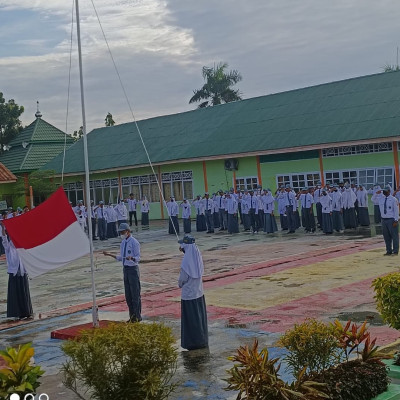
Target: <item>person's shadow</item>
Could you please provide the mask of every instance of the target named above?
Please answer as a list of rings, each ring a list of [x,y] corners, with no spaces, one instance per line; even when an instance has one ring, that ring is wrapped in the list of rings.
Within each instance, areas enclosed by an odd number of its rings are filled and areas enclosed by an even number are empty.
[[[185,372],[194,373],[201,373],[205,371],[211,360],[209,347],[200,349],[180,352],[183,360],[183,365]]]

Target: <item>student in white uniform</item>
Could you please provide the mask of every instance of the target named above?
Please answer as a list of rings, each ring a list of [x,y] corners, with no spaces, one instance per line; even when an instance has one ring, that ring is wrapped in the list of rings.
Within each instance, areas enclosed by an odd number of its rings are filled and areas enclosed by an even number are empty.
[[[191,233],[191,206],[187,199],[185,197],[180,205],[182,212],[183,227],[184,233]]]
[[[397,199],[390,194],[391,188],[386,186],[381,193],[376,192],[373,197],[379,204],[381,216],[382,226],[382,231],[385,242],[386,247],[386,251],[385,256],[398,255],[399,249],[398,221],[399,219],[399,205]]]
[[[123,200],[121,199],[118,204],[114,207],[114,209],[116,212],[117,216],[118,226],[122,223],[127,223],[128,213],[127,209]]]
[[[118,236],[117,231],[117,215],[111,202],[110,202],[108,206],[109,207],[106,207],[107,230],[107,237],[110,238],[114,238]]]
[[[141,290],[139,264],[140,258],[140,243],[131,235],[130,226],[126,223],[121,223],[118,230],[121,236],[122,241],[120,247],[120,253],[116,254],[104,251],[103,254],[114,258],[117,260],[122,262],[123,270],[125,297],[129,311],[129,320],[126,322],[139,322],[142,320],[141,311]]]
[[[14,245],[12,242],[7,236],[4,225],[1,223],[2,244],[5,250],[7,265],[7,270],[9,277],[8,283],[7,306],[7,317],[18,319],[26,319],[33,318],[33,312],[29,287],[28,276],[25,270]]]
[[[150,206],[146,196],[143,196],[143,197],[140,203],[141,211],[141,222],[142,230],[146,230],[149,229],[149,210]]]
[[[342,198],[342,194],[338,186],[336,185],[335,184],[330,195],[332,199],[332,215],[333,229],[337,232],[343,232],[344,227],[343,222],[343,217]]]
[[[356,229],[357,225],[357,222],[355,210],[355,203],[357,199],[356,195],[348,183],[346,183],[344,192],[342,194],[343,216],[344,225],[345,229]]]
[[[207,233],[214,233],[214,221],[213,216],[214,204],[213,200],[209,198],[209,193],[207,192],[206,191],[203,201],[205,213],[207,229]]]
[[[137,204],[138,202],[135,197],[133,193],[131,193],[130,192],[129,197],[127,200],[129,216],[129,223],[131,227],[132,225],[132,217],[134,217],[135,224],[136,228],[138,226],[137,215]]]
[[[207,230],[205,214],[204,202],[202,200],[200,195],[197,195],[196,199],[192,202],[195,208],[196,216],[196,231],[198,232],[202,232]]]
[[[98,235],[100,240],[107,240],[107,235],[106,237],[107,230],[107,226],[106,211],[104,207],[104,202],[100,201],[98,206],[95,208],[95,212],[97,220],[98,228]]]
[[[174,197],[170,197],[170,201],[166,202],[167,211],[169,218],[169,224],[168,233],[171,234],[179,234],[179,224],[178,222],[179,208],[178,204],[176,202]]]
[[[274,214],[275,200],[270,189],[267,189],[261,199],[263,207],[264,215],[264,224],[263,231],[267,233],[273,233],[277,231],[278,230]]]
[[[228,219],[227,226],[228,233],[232,234],[235,233],[239,233],[238,211],[238,203],[236,199],[231,193],[227,193],[226,196],[226,203]]]
[[[326,189],[323,189],[321,193],[322,193],[322,195],[319,200],[322,208],[322,229],[325,234],[332,234],[333,232],[332,210],[332,199],[329,195]]]
[[[369,226],[370,224],[369,214],[368,207],[368,195],[367,190],[363,187],[365,186],[360,185],[359,188],[356,193],[358,205],[358,223],[362,226]]]
[[[178,284],[182,291],[181,294],[181,347],[188,350],[193,350],[208,347],[208,335],[207,312],[203,288],[202,278],[204,273],[203,259],[193,237],[189,236],[185,236],[183,240],[179,240],[180,247],[179,249],[184,255],[182,261]]]

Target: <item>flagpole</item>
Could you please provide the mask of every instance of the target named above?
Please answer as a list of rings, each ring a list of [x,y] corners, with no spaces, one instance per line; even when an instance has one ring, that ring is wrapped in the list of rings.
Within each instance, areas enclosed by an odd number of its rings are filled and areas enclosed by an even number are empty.
[[[79,5],[79,0],[75,0],[76,10],[77,40],[78,45],[79,63],[80,80],[81,98],[83,133],[84,156],[85,170],[85,189],[87,206],[88,220],[88,226],[90,249],[91,278],[92,282],[92,301],[93,299],[92,311],[93,327],[99,327],[98,315],[98,311],[96,303],[96,294],[95,285],[94,268],[93,245],[92,218],[92,212],[90,192],[89,172],[88,153],[86,126],[85,104],[84,97],[83,75],[82,68],[82,54],[81,47],[80,28]]]

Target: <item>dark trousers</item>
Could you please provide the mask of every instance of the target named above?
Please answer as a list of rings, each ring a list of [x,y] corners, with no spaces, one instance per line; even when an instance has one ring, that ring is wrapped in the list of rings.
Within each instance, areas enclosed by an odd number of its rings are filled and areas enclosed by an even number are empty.
[[[213,216],[213,212],[212,214],[211,210],[205,210],[206,223],[207,227],[207,231],[210,232],[214,232],[214,227]]]
[[[392,218],[382,218],[382,231],[385,242],[386,248],[386,252],[389,253],[398,253],[399,249],[399,245],[398,226],[394,227],[393,226],[394,219]]]
[[[129,211],[129,216],[130,226],[132,226],[132,216],[134,217],[135,225],[136,226],[138,225],[137,216],[137,215],[136,211]]]
[[[286,206],[286,211],[288,226],[288,230],[291,232],[295,232],[296,228],[296,224],[295,217],[293,210],[293,206]]]
[[[321,203],[317,202],[319,203],[316,203],[317,220],[319,228],[320,227],[322,227],[322,207]]]
[[[258,232],[259,227],[258,220],[258,216],[255,212],[255,210],[254,208],[250,208],[249,213],[251,227],[253,232]]]
[[[123,267],[124,281],[124,285],[126,302],[128,306],[130,319],[132,321],[142,321],[141,312],[141,294],[140,275],[138,266]]]
[[[95,239],[96,235],[96,220],[93,216],[91,220],[92,224],[92,238]]]
[[[107,239],[106,235],[107,231],[107,224],[105,218],[98,218],[98,235],[101,241]]]
[[[227,229],[227,222],[225,216],[226,211],[223,209],[219,209],[219,213],[220,229],[222,230]]]

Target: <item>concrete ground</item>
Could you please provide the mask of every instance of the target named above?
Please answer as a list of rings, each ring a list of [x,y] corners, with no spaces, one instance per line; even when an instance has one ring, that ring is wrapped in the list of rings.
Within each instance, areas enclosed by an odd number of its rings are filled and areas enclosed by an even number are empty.
[[[283,355],[283,350],[274,345],[283,331],[311,316],[326,321],[351,319],[356,322],[369,321],[372,334],[380,345],[387,345],[399,337],[398,332],[386,326],[377,313],[370,284],[375,277],[398,270],[399,257],[383,257],[384,249],[382,237],[375,235],[375,227],[326,236],[322,234],[304,234],[301,229],[295,234],[278,233],[273,235],[241,233],[233,236],[220,231],[212,235],[193,232],[204,259],[205,267],[204,281],[209,323],[209,349],[190,352],[184,351],[179,347],[180,319],[180,292],[177,285],[181,256],[175,236],[168,235],[165,221],[152,222],[151,230],[134,232],[141,245],[142,256],[141,271],[143,316],[145,321],[162,321],[173,329],[179,351],[178,374],[181,384],[171,399],[235,399],[235,393],[224,391],[226,371],[233,364],[226,359],[241,345],[251,343],[256,336],[262,346],[268,345],[273,356]],[[59,371],[65,359],[60,348],[62,341],[50,339],[50,332],[56,329],[91,321],[91,276],[88,256],[65,268],[52,272],[30,281],[31,296],[35,314],[35,320],[13,322],[6,319],[6,307],[7,279],[4,260],[0,262],[3,277],[0,281],[0,348],[32,341],[36,350],[35,361],[46,371],[39,392],[47,393],[50,398],[78,399],[63,386]],[[102,255],[101,250],[119,250],[120,239],[112,239],[104,242],[95,241],[95,281],[100,320],[126,320],[128,316],[123,294],[122,267],[111,258]],[[289,381],[290,376],[283,370],[283,377]]]

